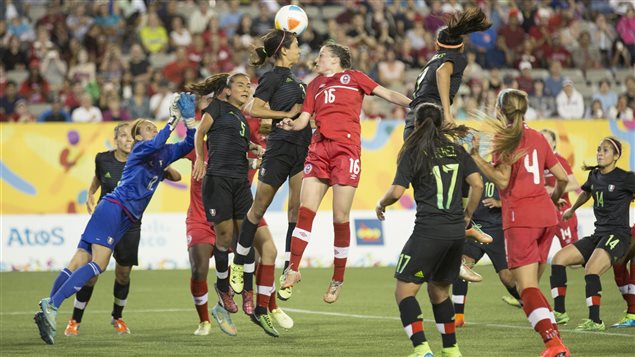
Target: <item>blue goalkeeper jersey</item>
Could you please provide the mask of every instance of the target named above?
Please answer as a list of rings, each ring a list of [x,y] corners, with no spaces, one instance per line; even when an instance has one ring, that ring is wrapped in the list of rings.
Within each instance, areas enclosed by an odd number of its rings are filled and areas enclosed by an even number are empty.
[[[172,131],[167,124],[153,139],[136,143],[129,155],[120,180],[118,186],[103,198],[120,202],[135,219],[139,220],[151,199],[159,182],[163,180],[166,168],[172,163],[191,151],[194,147],[194,139],[195,129],[188,129],[186,138],[181,142],[174,144],[165,144]]]

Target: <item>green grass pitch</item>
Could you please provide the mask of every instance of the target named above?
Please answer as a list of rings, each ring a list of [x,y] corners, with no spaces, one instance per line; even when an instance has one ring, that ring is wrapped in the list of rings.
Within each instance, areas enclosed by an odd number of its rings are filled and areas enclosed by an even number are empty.
[[[321,301],[332,269],[304,269],[302,282],[296,288],[292,300],[279,304],[295,319],[295,328],[281,332],[281,337],[276,339],[267,336],[240,311],[232,317],[238,328],[238,336],[230,337],[220,332],[215,323],[211,336],[192,336],[198,322],[189,290],[189,271],[133,271],[131,290],[124,316],[133,334],[119,337],[109,324],[112,305],[113,274],[109,271],[102,275],[85,314],[79,337],[65,337],[62,330],[71,314],[72,298],[66,301],[58,315],[58,333],[55,345],[49,346],[42,343],[32,318],[39,300],[48,293],[56,273],[0,273],[0,355],[5,356],[144,356],[175,355],[244,356],[406,356],[413,350],[402,328],[393,295],[395,282],[392,276],[392,268],[352,268],[347,270],[347,280],[338,302],[330,306]],[[457,330],[457,338],[464,356],[538,356],[543,346],[539,337],[530,327],[522,310],[505,305],[500,298],[506,293],[491,266],[479,266],[476,270],[484,275],[483,283],[470,285],[466,315],[467,327]],[[580,333],[572,330],[586,314],[583,270],[568,270],[569,279],[567,304],[572,321],[561,329],[562,336],[574,356],[632,356],[635,349],[635,329],[608,329],[602,333]],[[621,319],[625,307],[609,272],[602,278],[603,294],[601,314],[607,325]],[[425,330],[433,351],[439,352],[441,347],[440,337],[434,325],[430,305],[423,289],[419,296],[425,320]],[[543,279],[542,291],[548,295],[548,270]],[[209,300],[216,301],[213,289]]]

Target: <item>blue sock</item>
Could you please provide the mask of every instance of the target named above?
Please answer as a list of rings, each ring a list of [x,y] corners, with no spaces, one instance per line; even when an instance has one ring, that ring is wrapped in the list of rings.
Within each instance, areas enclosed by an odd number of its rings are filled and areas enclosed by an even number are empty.
[[[67,280],[72,274],[72,273],[68,268],[64,268],[58,275],[55,281],[54,282],[51,292],[49,296],[52,297]]]
[[[59,308],[65,299],[71,296],[81,289],[91,278],[100,274],[101,270],[95,262],[91,262],[88,264],[83,266],[76,270],[51,298],[51,304],[57,308]]]

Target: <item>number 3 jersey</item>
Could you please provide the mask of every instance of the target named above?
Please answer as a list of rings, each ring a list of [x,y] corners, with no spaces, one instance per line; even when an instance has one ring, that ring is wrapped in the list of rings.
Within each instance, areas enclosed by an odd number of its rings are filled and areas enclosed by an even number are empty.
[[[503,218],[503,229],[514,227],[550,227],[556,225],[558,221],[556,208],[545,188],[543,171],[554,167],[559,162],[547,141],[541,134],[525,125],[523,129],[522,136],[516,152],[525,153],[512,165],[511,174],[508,186],[499,192],[501,197]],[[498,164],[499,158],[494,156],[494,164]]]
[[[635,173],[618,168],[617,168],[606,174],[602,174],[599,169],[594,169],[589,172],[588,178],[581,188],[592,195],[594,201],[593,208],[596,219],[595,226],[595,234],[609,233],[626,236],[630,236],[629,217],[629,207],[635,192]]]
[[[408,188],[412,184],[417,208],[415,224],[431,228],[426,233],[426,237],[436,239],[465,239],[465,227],[462,200],[462,186],[466,177],[478,171],[476,164],[463,147],[451,145],[438,150],[436,158],[432,160],[432,168],[430,173],[414,172],[412,158],[407,155],[398,163],[397,172],[392,184]]]
[[[247,121],[240,109],[223,100],[215,99],[203,110],[203,114],[208,113],[213,119],[213,124],[207,133],[208,159],[207,175],[214,176],[222,176],[230,178],[247,178],[248,174],[248,162],[246,154],[249,149],[250,128]]]

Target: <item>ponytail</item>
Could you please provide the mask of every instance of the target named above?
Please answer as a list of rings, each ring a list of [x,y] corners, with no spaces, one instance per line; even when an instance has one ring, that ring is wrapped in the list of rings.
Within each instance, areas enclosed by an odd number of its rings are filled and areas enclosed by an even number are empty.
[[[215,97],[219,95],[223,90],[229,86],[228,80],[231,76],[227,73],[220,73],[209,77],[204,80],[197,83],[192,83],[185,86],[185,90],[203,96],[213,93]]]
[[[262,37],[263,46],[253,48],[251,55],[250,64],[254,66],[259,66],[265,63],[266,59],[269,57],[276,59],[282,57],[281,48],[290,48],[296,36],[294,33],[275,29],[270,31]]]
[[[492,25],[484,12],[478,7],[470,7],[463,12],[450,15],[447,26],[439,31],[437,37],[437,46],[444,48],[460,48],[463,44],[463,35],[475,32],[482,31],[489,29]]]

